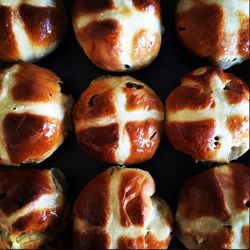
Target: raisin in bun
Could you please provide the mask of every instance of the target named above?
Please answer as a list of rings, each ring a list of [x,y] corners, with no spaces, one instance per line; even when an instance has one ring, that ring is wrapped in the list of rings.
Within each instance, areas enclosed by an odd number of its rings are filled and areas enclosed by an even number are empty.
[[[90,60],[97,66],[108,71],[117,71],[136,70],[146,66],[154,60],[160,49],[162,28],[160,14],[160,0],[148,0],[144,1],[132,0],[125,0],[121,1],[115,0],[76,0],[73,13],[73,24],[77,40]]]
[[[18,0],[14,1],[6,0],[0,0],[0,60],[9,61],[36,61],[49,54],[56,48],[61,41],[65,33],[67,24],[66,16],[63,5],[61,0]]]
[[[154,181],[149,173],[143,170],[114,167],[111,167],[94,178],[86,185],[77,199],[74,205],[74,240],[75,248],[80,249],[166,249],[171,241],[172,224],[173,220],[171,211],[167,204],[162,200],[153,196],[155,189],[155,185]]]
[[[249,48],[250,44],[249,35],[249,0],[179,0],[177,5],[176,24],[177,33],[182,44],[190,51],[194,54],[201,57],[208,57],[211,62],[225,69],[241,62],[249,58]]]
[[[250,191],[249,186],[250,171],[249,167],[239,164],[228,164],[213,168],[203,172],[200,174],[192,177],[185,182],[181,190],[178,207],[176,215],[177,233],[178,237],[187,248],[192,249],[249,249],[249,208],[250,204],[249,195]]]
[[[98,78],[91,83],[87,90],[83,92],[74,109],[74,121],[77,140],[82,149],[100,161],[113,164],[137,164],[152,158],[159,144],[161,135],[163,130],[164,110],[162,103],[158,96],[145,84],[129,76],[119,77],[112,77],[107,76]]]
[[[30,64],[17,64],[0,72],[0,164],[13,165],[18,165],[22,163],[38,163],[49,157],[63,142],[70,126],[70,119],[72,103],[73,101],[71,96],[63,94],[63,86],[59,77],[49,70]]]
[[[225,163],[238,158],[249,149],[249,87],[245,82],[234,76],[224,72],[220,69],[213,66],[198,69],[186,75],[182,78],[181,85],[174,90],[167,98],[166,107],[167,118],[166,121],[166,129],[169,140],[173,144],[175,148],[191,155],[197,161],[208,161]]]
[[[69,208],[65,196],[65,189],[67,186],[63,173],[56,169],[48,170],[31,170],[24,169],[22,170],[13,170],[0,173],[0,249],[34,249],[41,248],[45,249],[62,247],[62,240],[60,237],[66,225],[66,220],[69,213]]]

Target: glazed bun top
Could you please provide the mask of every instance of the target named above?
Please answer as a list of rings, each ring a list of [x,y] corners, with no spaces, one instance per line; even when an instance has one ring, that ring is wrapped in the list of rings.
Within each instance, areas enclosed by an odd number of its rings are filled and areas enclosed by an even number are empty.
[[[61,0],[0,0],[0,60],[9,61],[36,61],[52,52],[58,45],[61,41],[66,31],[67,21],[63,5]]]
[[[213,66],[198,69],[182,77],[181,86],[178,87],[168,96],[166,104],[167,122],[166,127],[168,138],[175,148],[191,155],[195,160],[200,161],[227,162],[236,159],[246,152],[249,148],[249,87],[245,82],[234,76],[224,72],[220,69]]]
[[[249,48],[250,44],[249,35],[249,0],[179,0],[177,5],[176,22],[177,33],[184,46],[192,52],[192,53],[201,57],[207,57],[215,64],[225,69],[235,64],[240,63],[244,60],[249,59]]]
[[[136,70],[146,66],[151,63],[158,53],[161,45],[161,37],[162,29],[160,15],[160,0],[126,0],[122,1],[114,0],[76,0],[73,15],[73,22],[74,28],[78,41],[91,61],[97,66],[108,71],[117,71]]]
[[[65,193],[66,184],[63,173],[56,169],[48,170],[31,170],[24,169],[22,170],[14,170],[0,173],[0,249],[35,249],[39,248],[48,249],[52,247],[58,247],[62,246],[61,243],[60,235],[65,226],[65,219],[68,214],[69,208],[66,202]]]
[[[155,186],[154,181],[148,172],[141,170],[124,168],[112,167],[97,176],[86,185],[79,196],[74,205],[74,238],[75,248],[80,249],[166,249],[170,243],[173,219],[171,211],[168,206],[163,200],[153,197],[155,190]]]
[[[70,126],[70,118],[73,101],[72,96],[61,93],[64,88],[59,77],[49,70],[30,64],[23,63],[14,65],[4,70],[0,71],[0,164],[14,165],[18,165],[22,163],[37,163],[42,161],[48,157],[61,145],[67,134]]]
[[[177,233],[183,244],[190,249],[249,249],[249,224],[250,190],[249,185],[250,171],[249,167],[239,164],[228,164],[210,169],[190,178],[182,185],[176,217],[177,227]]]
[[[88,88],[82,94],[74,108],[74,124],[78,143],[85,151],[100,161],[113,164],[137,164],[143,162],[152,158],[159,144],[164,125],[164,110],[162,102],[152,89],[145,84],[129,76],[119,77],[114,77],[104,76],[93,81]]]

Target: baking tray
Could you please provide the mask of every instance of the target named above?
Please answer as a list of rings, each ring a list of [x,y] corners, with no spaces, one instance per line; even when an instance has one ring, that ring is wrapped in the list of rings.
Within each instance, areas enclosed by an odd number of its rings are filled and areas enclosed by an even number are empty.
[[[171,91],[179,85],[181,76],[199,67],[204,66],[209,64],[207,60],[198,58],[188,53],[180,44],[176,36],[174,20],[176,1],[171,1],[161,0],[163,24],[165,29],[163,36],[161,51],[155,61],[149,67],[129,74],[144,82],[154,89],[164,103]],[[64,40],[57,50],[47,57],[36,63],[37,65],[48,68],[58,74],[70,90],[75,100],[78,99],[82,91],[86,89],[91,81],[97,77],[103,75],[112,75],[111,73],[100,70],[89,61],[80,47],[77,42],[73,31],[71,19],[74,0],[63,0],[68,16],[68,31]],[[181,152],[174,149],[167,139],[165,133],[154,158],[142,164],[131,167],[140,168],[149,171],[155,180],[156,186],[156,194],[166,200],[172,209],[174,214],[177,207],[179,191],[183,182],[187,178],[203,171],[209,167],[202,164],[196,164],[191,157]],[[61,169],[65,174],[70,184],[70,188],[68,192],[69,199],[72,205],[82,188],[88,183],[88,181],[109,166],[109,165],[98,162],[83,152],[77,144],[74,133],[72,132],[61,147],[48,159],[38,165],[32,165],[22,166],[22,168],[50,168],[55,167]],[[247,61],[240,65],[234,66],[226,71],[232,73],[248,82],[249,82],[249,62]],[[73,248],[72,239],[72,220],[66,232],[64,248],[68,249]],[[168,248],[173,249],[184,249],[184,247],[175,237]],[[249,165],[249,153],[247,153],[236,161]],[[0,61],[0,70],[11,64],[5,63]],[[5,171],[14,167],[1,167],[0,171]]]

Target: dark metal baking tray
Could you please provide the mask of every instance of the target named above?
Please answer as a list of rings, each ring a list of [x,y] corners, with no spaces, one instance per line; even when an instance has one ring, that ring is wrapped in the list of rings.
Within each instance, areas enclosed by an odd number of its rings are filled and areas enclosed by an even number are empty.
[[[182,47],[176,36],[174,20],[176,1],[171,1],[161,0],[162,7],[163,21],[165,29],[160,53],[154,62],[146,68],[136,72],[130,73],[130,75],[143,81],[153,88],[163,102],[173,89],[179,85],[181,76],[190,71],[209,64],[207,60],[198,58],[193,56]],[[70,90],[76,101],[82,92],[86,89],[91,81],[99,76],[111,73],[100,70],[89,61],[76,41],[72,26],[71,17],[74,0],[63,0],[68,16],[68,31],[64,40],[57,50],[47,57],[35,64],[48,68],[58,74]],[[160,145],[154,157],[150,160],[140,165],[133,166],[131,167],[141,168],[150,172],[155,181],[157,190],[156,194],[164,199],[168,202],[174,214],[177,206],[178,197],[181,186],[185,179],[206,169],[209,167],[202,164],[196,164],[191,157],[174,149],[167,139],[166,135],[164,134]],[[83,152],[77,144],[73,131],[63,145],[48,159],[39,165],[29,166],[22,166],[22,168],[50,168],[55,167],[61,169],[65,174],[70,184],[70,188],[68,192],[69,199],[72,204],[84,186],[92,178],[97,174],[104,170],[109,165],[98,162]],[[226,71],[232,73],[248,82],[249,82],[249,60],[240,65],[234,66]],[[66,233],[64,248],[73,248],[72,239],[72,224],[71,222]],[[184,246],[175,238],[171,241],[170,249],[184,249]],[[236,161],[239,162],[249,164],[249,152]],[[9,64],[0,61],[0,70]],[[14,167],[4,167],[0,166],[0,172]]]

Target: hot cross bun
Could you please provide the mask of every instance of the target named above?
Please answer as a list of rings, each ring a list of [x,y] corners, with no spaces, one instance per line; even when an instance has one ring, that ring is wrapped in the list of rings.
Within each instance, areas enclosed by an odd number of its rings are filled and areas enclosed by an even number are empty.
[[[115,0],[76,0],[73,15],[73,24],[77,39],[79,43],[84,50],[86,54],[93,63],[104,70],[113,71],[137,70],[149,64],[154,60],[158,53],[161,45],[161,36],[162,30],[160,14],[160,0],[125,0],[121,1]]]
[[[209,161],[225,163],[238,158],[249,149],[249,87],[245,82],[234,76],[224,72],[220,69],[213,66],[198,69],[182,77],[181,86],[178,87],[168,96],[166,104],[166,129],[169,140],[173,144],[175,148],[189,154],[197,161]]]
[[[51,53],[58,45],[61,41],[65,33],[67,24],[66,15],[61,0],[0,0],[0,60],[9,61],[35,61]]]
[[[249,0],[179,0],[177,5],[176,24],[177,33],[183,45],[194,54],[201,57],[208,57],[212,63],[220,66],[224,69],[228,68],[233,65],[241,62],[249,58],[249,48],[250,44],[249,33]]]
[[[135,164],[140,163],[149,159],[153,156],[159,144],[164,125],[164,110],[162,102],[154,92],[145,84],[129,76],[119,77],[112,77],[106,76],[97,79],[92,82],[87,90],[83,92],[74,109],[74,121],[77,139],[78,143],[84,150],[97,159],[103,162],[114,164]]]
[[[75,248],[80,249],[166,249],[171,241],[173,219],[171,210],[163,200],[152,196],[155,191],[155,186],[154,181],[148,172],[141,170],[124,168],[112,167],[103,172],[90,181],[84,188],[76,201],[74,205],[74,240]]]
[[[49,70],[30,64],[17,64],[0,72],[0,164],[14,165],[18,165],[22,163],[37,163],[42,161],[51,155],[62,143],[66,136],[70,126],[70,118],[72,103],[73,101],[71,96],[63,94],[63,86],[59,77]]]
[[[179,199],[178,209],[176,214],[177,234],[179,238],[186,247],[190,249],[249,249],[249,222],[250,192],[249,185],[250,171],[249,167],[239,164],[228,164],[210,169],[202,173],[187,180],[182,187]]]
[[[46,170],[31,170],[24,169],[22,170],[13,170],[0,173],[0,249],[39,249],[37,248],[48,249],[62,247],[62,240],[60,237],[65,227],[67,218],[69,213],[69,207],[66,200],[65,191],[67,184],[62,173],[58,169]]]

